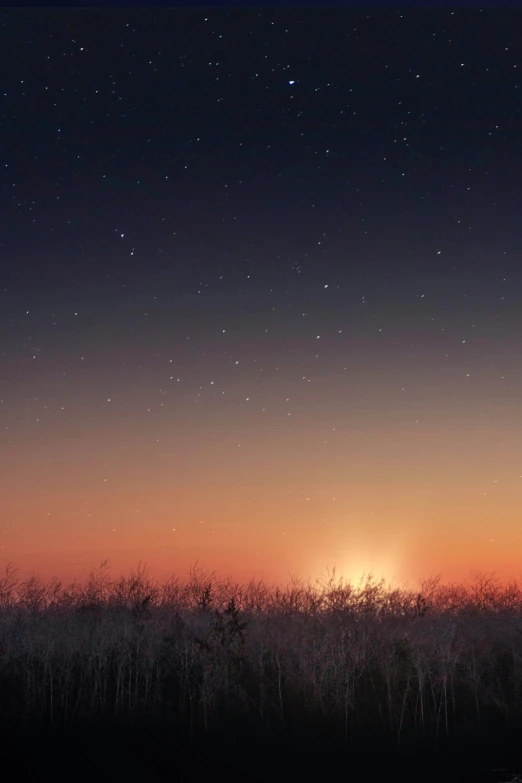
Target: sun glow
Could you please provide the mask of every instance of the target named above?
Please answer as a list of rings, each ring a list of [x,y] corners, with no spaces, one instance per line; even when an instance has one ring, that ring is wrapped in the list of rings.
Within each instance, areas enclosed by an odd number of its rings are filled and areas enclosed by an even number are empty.
[[[374,561],[370,558],[358,560],[342,566],[342,568],[336,569],[336,573],[341,577],[344,583],[349,583],[355,587],[363,586],[367,582],[370,577],[374,583],[379,583],[383,578],[386,584],[397,584],[398,580],[396,574],[390,566],[390,564]]]
[[[354,588],[363,587],[370,577],[375,585],[384,579],[386,586],[403,586],[405,579],[405,575],[403,571],[402,557],[398,551],[376,551],[374,547],[360,547],[350,547],[350,551],[340,556],[335,560],[331,559],[325,562],[318,563],[315,572],[321,574],[320,581],[325,581],[325,573],[328,578],[334,576],[333,580],[337,585],[341,580],[344,585],[350,583]]]

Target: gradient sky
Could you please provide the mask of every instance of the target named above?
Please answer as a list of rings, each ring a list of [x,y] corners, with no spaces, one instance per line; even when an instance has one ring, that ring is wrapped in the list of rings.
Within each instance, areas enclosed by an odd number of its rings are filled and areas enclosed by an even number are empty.
[[[522,548],[522,220],[522,95],[521,14],[516,11],[474,10],[332,11],[327,10],[23,10],[1,12],[0,407],[0,566],[13,561],[23,574],[81,578],[107,558],[114,577],[145,561],[152,575],[186,574],[195,562],[222,577],[288,582],[290,574],[313,579],[335,566],[337,575],[354,579],[369,571],[404,584],[440,573],[442,580],[466,581],[476,570],[518,578]]]

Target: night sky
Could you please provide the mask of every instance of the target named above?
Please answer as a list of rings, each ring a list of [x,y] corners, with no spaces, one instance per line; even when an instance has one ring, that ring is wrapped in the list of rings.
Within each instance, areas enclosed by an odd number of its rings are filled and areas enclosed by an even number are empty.
[[[0,404],[0,568],[13,561],[23,574],[80,578],[107,559],[115,576],[145,562],[153,576],[187,574],[192,564],[244,582],[251,577],[288,583],[291,574],[314,579],[335,566],[337,575],[356,580],[368,572],[404,583],[433,576],[464,581],[478,570],[507,578],[519,576],[522,541],[522,256],[522,17],[518,11],[472,10],[104,10],[6,10],[1,13]]]

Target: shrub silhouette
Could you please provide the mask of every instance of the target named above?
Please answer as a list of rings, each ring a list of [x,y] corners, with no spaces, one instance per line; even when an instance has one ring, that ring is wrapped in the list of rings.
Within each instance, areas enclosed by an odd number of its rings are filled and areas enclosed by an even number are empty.
[[[248,626],[248,622],[241,622],[239,618],[239,609],[236,605],[235,597],[232,597],[228,603],[226,609],[222,612],[216,609],[216,619],[213,629],[223,646],[230,644],[233,640],[237,639],[244,645],[244,639],[243,632]]]

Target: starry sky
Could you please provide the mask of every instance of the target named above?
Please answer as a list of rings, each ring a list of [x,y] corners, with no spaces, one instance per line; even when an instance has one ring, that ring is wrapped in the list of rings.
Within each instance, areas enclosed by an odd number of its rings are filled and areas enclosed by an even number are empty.
[[[3,10],[0,16],[1,49],[0,372],[0,568],[13,561],[23,574],[80,578],[107,558],[115,576],[145,561],[152,575],[187,574],[192,564],[244,582],[252,577],[288,584],[290,574],[314,579],[335,566],[337,576],[357,580],[367,572],[403,583],[433,576],[463,581],[478,570],[517,578],[522,544],[521,184],[522,16],[510,10],[144,10],[140,9]]]

